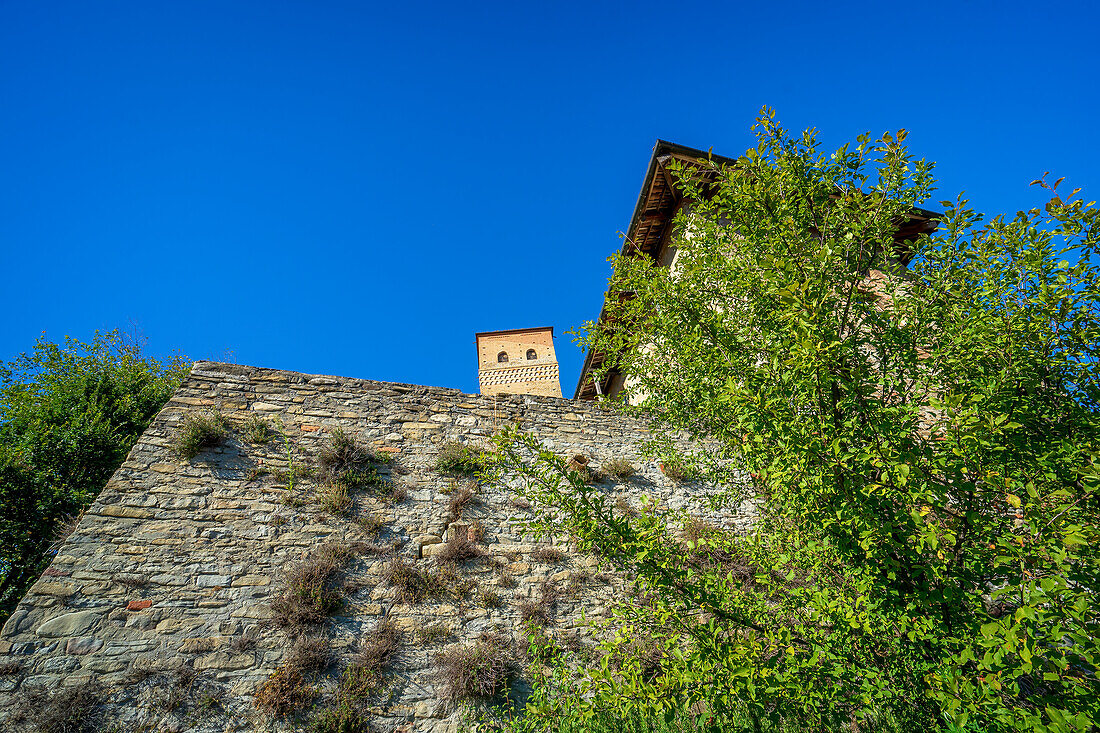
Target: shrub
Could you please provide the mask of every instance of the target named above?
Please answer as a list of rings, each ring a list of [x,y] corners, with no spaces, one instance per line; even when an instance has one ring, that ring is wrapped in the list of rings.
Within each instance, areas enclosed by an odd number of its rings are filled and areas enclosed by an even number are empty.
[[[442,685],[441,698],[452,707],[465,701],[489,698],[502,691],[508,678],[515,670],[515,654],[511,643],[497,635],[486,634],[475,643],[451,647],[435,655],[436,678]]]
[[[387,619],[380,623],[366,638],[359,651],[346,669],[341,680],[341,689],[350,696],[357,698],[369,697],[380,689],[385,679],[389,666],[400,647],[403,634]]]
[[[220,412],[216,411],[201,413],[189,413],[185,418],[177,436],[175,448],[178,455],[185,460],[191,460],[203,451],[220,445],[226,440],[229,434],[229,422]]]
[[[16,724],[30,723],[39,733],[92,733],[98,730],[103,721],[103,691],[100,685],[92,680],[71,686],[50,688],[33,686],[23,688],[15,702],[15,707],[8,722]]]
[[[255,445],[263,445],[268,443],[275,437],[276,433],[274,429],[270,423],[259,415],[253,415],[245,420],[242,426],[242,432],[243,436],[248,443]]]
[[[437,562],[448,564],[457,564],[485,556],[485,551],[463,534],[455,534],[446,544],[442,551],[435,555]]]
[[[306,708],[313,700],[318,692],[310,685],[299,671],[286,664],[277,668],[254,695],[254,706],[274,717],[286,717]]]
[[[279,625],[289,627],[321,623],[342,604],[342,594],[336,584],[340,572],[352,554],[353,547],[331,543],[321,546],[304,560],[292,566],[286,574],[284,591],[272,601],[273,619]]]
[[[549,664],[559,658],[562,654],[562,646],[540,626],[536,624],[529,623],[524,626],[527,643],[522,648],[524,660],[529,664]]]
[[[499,594],[489,589],[481,591],[478,595],[478,602],[483,608],[490,609],[500,608],[504,605],[503,600]]]
[[[473,475],[486,469],[489,464],[486,454],[482,451],[476,450],[456,441],[451,441],[443,444],[434,467],[441,472],[459,475]]]
[[[394,589],[397,599],[406,604],[414,604],[419,603],[429,598],[438,598],[447,594],[449,589],[445,580],[438,572],[426,571],[415,566],[398,557],[389,563],[383,573],[383,580]]]
[[[50,562],[56,524],[87,509],[125,459],[137,440],[189,371],[192,363],[179,355],[165,364],[141,355],[141,343],[116,330],[97,334],[89,344],[67,336],[61,344],[39,339],[32,350],[0,365],[0,505],[3,517],[0,523],[0,626]]]
[[[634,474],[636,471],[635,467],[627,460],[620,458],[616,458],[603,463],[601,467],[601,472],[605,475],[619,479],[624,479]]]

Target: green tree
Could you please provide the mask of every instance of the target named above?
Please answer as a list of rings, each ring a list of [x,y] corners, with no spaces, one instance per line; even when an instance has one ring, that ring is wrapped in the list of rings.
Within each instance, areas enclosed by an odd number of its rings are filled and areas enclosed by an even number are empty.
[[[0,366],[0,624],[50,560],[49,550],[63,522],[88,508],[154,416],[181,382],[190,364],[179,356],[166,363],[142,357],[140,345],[117,331],[97,333],[90,344],[67,337],[63,345],[39,339],[33,351]]]
[[[642,256],[617,255],[604,319],[584,329],[583,342],[631,377],[629,387],[660,438],[687,431],[696,441],[678,457],[722,487],[725,501],[756,497],[761,511],[754,530],[743,537],[712,529],[683,535],[680,516],[660,511],[627,517],[530,438],[511,434],[501,440],[503,463],[526,476],[529,495],[544,507],[535,531],[570,532],[581,547],[634,574],[641,601],[625,602],[618,615],[624,638],[648,638],[648,651],[623,665],[621,644],[610,641],[602,665],[589,665],[581,677],[560,669],[545,676],[527,725],[536,728],[566,711],[575,719],[654,717],[755,730],[1093,730],[1098,721],[1097,641],[1100,636],[1098,509],[1100,276],[1095,260],[1100,224],[1096,208],[1040,179],[1052,197],[1045,208],[984,220],[961,200],[946,203],[938,232],[902,246],[895,243],[896,228],[933,189],[932,166],[909,155],[904,131],[822,153],[812,131],[792,137],[765,110],[754,128],[759,143],[709,184],[698,175],[710,162],[676,168],[677,182],[693,205],[676,217],[676,264],[663,269]],[[654,449],[673,452],[667,438]]]

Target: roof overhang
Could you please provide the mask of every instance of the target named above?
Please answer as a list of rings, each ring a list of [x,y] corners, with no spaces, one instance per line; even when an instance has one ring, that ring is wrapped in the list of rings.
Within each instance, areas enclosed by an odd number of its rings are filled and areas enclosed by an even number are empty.
[[[635,254],[647,256],[660,262],[667,232],[682,202],[682,198],[667,167],[674,159],[686,163],[707,163],[697,168],[698,175],[703,178],[703,190],[709,193],[709,184],[717,179],[722,167],[735,165],[737,160],[662,140],[656,140],[639,196],[620,253],[628,255]],[[594,370],[603,366],[606,356],[588,349],[586,354],[573,399],[593,400],[607,392],[618,375],[614,369],[608,372],[598,386],[591,375]],[[935,231],[940,213],[915,207],[909,218],[899,226],[894,240],[900,243],[916,239],[921,234]],[[608,292],[605,296],[599,319],[603,321],[606,315]]]

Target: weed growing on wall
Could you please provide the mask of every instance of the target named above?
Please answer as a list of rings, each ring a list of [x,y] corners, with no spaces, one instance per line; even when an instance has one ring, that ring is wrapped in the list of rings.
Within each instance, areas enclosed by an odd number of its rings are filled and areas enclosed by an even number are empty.
[[[188,413],[179,429],[176,440],[176,452],[183,459],[190,460],[196,457],[203,451],[219,446],[228,438],[230,431],[230,424],[227,418],[218,411]]]
[[[449,441],[442,446],[434,467],[441,472],[459,476],[472,476],[484,471],[492,463],[484,452],[455,441]]]
[[[361,637],[359,649],[345,669],[340,683],[341,689],[345,694],[355,698],[367,698],[379,692],[384,685],[392,662],[400,649],[403,637],[403,633],[387,619]]]
[[[342,571],[355,553],[356,547],[343,544],[330,543],[322,546],[288,569],[283,580],[284,587],[281,592],[272,602],[273,620],[280,626],[291,627],[322,623],[330,614],[341,606],[343,599],[341,580]]]
[[[512,642],[500,635],[486,634],[473,643],[452,646],[435,655],[436,677],[442,686],[442,700],[452,706],[468,701],[487,699],[503,691],[508,678],[517,671],[516,655]]]
[[[309,707],[318,694],[318,690],[308,682],[300,671],[284,663],[275,670],[254,695],[253,700],[257,708],[274,717],[289,717]]]

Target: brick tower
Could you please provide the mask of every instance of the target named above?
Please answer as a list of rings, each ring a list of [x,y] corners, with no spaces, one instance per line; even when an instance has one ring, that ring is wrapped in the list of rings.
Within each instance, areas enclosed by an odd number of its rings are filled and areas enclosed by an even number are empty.
[[[476,333],[480,392],[485,395],[500,394],[526,394],[561,397],[559,370],[554,348],[552,327],[542,327]]]

